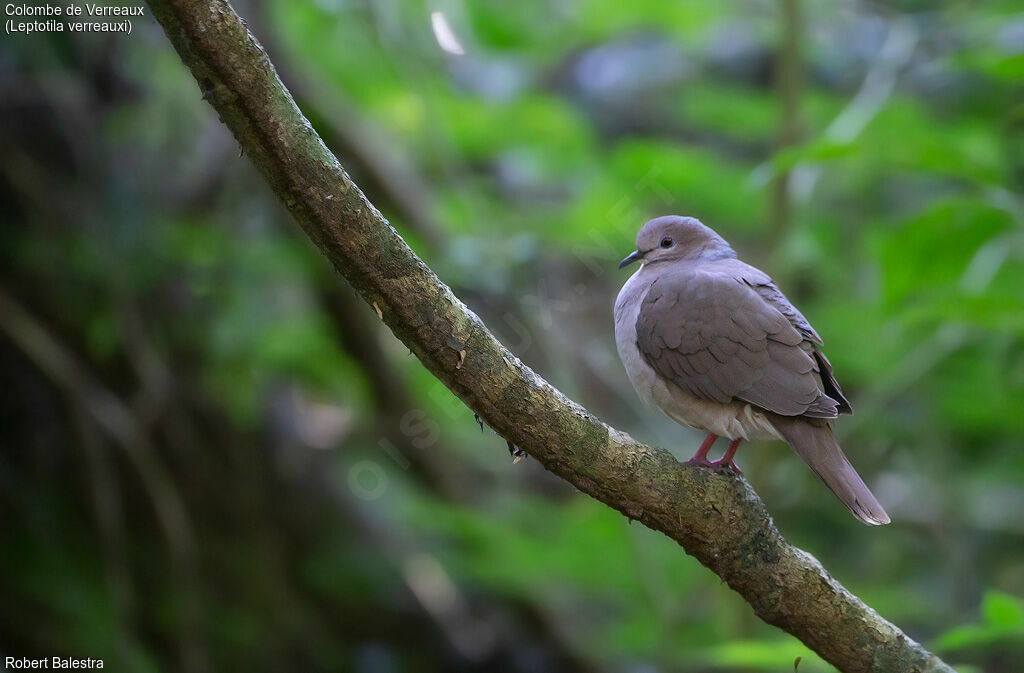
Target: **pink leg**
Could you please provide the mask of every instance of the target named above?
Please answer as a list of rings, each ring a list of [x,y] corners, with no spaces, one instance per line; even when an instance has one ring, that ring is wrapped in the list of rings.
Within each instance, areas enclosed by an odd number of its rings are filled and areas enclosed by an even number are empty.
[[[712,465],[707,459],[707,455],[718,437],[716,434],[709,433],[693,457],[684,463],[684,465],[706,467]]]
[[[738,474],[742,474],[740,468],[735,464],[734,459],[738,446],[742,440],[740,439],[734,439],[729,445],[726,451],[719,460],[713,461],[709,464],[713,468],[722,470],[733,471]]]

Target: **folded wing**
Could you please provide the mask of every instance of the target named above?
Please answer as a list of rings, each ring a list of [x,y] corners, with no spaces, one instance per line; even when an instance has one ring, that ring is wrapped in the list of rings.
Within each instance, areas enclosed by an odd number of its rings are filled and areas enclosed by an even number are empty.
[[[778,304],[763,296],[756,286],[730,266],[719,269],[712,265],[681,266],[658,277],[642,303],[637,322],[637,343],[643,357],[659,374],[700,399],[724,403],[739,399],[784,416],[803,416],[832,419],[848,404],[837,389],[829,390],[822,376],[831,380],[831,370],[811,339],[820,340],[796,309],[792,310],[804,325],[803,329],[781,310]]]

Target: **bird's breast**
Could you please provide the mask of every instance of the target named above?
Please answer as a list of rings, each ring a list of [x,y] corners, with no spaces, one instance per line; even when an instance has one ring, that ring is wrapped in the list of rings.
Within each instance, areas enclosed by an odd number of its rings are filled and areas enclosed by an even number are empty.
[[[644,360],[637,345],[636,323],[643,299],[650,287],[650,283],[641,278],[642,268],[631,276],[623,286],[616,300],[614,314],[616,346],[628,377],[639,396],[647,403],[653,403],[652,390],[657,381],[652,376],[655,372]]]

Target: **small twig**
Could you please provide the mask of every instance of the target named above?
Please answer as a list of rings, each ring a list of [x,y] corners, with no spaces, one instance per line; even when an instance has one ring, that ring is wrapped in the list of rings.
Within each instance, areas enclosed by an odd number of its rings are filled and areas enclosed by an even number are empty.
[[[75,406],[102,430],[122,452],[138,474],[155,510],[157,520],[166,538],[173,568],[181,585],[181,602],[184,618],[181,623],[180,644],[183,659],[196,670],[205,668],[206,653],[195,631],[198,609],[193,588],[196,580],[194,532],[182,499],[169,472],[160,459],[143,426],[128,406],[95,378],[69,349],[60,344],[43,325],[4,289],[0,287],[0,328]]]
[[[0,323],[0,329],[64,392],[121,448],[131,464],[135,467],[146,486],[174,557],[184,564],[192,557],[194,536],[181,498],[167,469],[163,466],[142,427],[126,405],[91,376],[69,350],[60,345],[36,319],[2,288],[0,288],[0,313],[5,317]]]

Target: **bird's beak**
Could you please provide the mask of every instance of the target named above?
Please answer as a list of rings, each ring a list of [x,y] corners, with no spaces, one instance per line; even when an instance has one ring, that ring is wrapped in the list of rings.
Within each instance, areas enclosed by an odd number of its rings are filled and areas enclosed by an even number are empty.
[[[621,261],[618,268],[621,269],[637,261],[642,259],[643,255],[640,251],[634,251]]]

